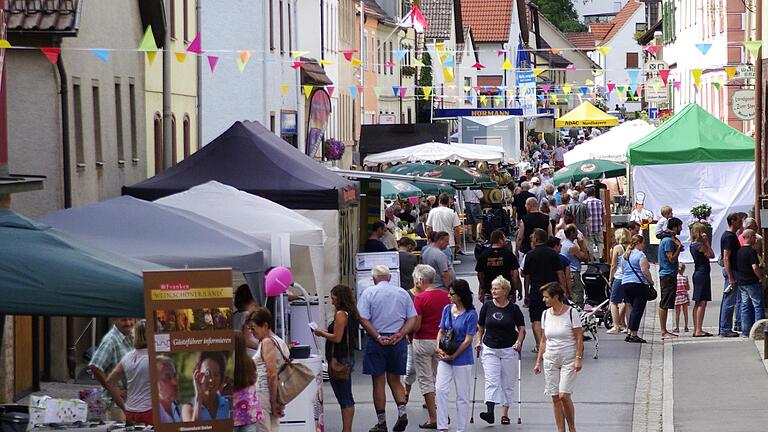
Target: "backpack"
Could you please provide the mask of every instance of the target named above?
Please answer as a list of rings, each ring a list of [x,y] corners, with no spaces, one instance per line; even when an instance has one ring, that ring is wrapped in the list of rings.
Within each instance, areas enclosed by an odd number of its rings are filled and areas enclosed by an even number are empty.
[[[490,239],[490,233],[497,229],[504,231],[505,235],[509,235],[509,217],[506,211],[502,208],[498,207],[494,207],[486,213],[483,225],[483,234],[486,239]]]

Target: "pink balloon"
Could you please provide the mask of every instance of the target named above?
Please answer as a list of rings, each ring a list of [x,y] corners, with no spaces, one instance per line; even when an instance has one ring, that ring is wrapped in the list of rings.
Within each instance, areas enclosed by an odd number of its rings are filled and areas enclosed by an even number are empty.
[[[266,274],[265,281],[265,292],[268,297],[274,297],[286,292],[292,283],[293,283],[291,271],[285,267],[275,267]]]

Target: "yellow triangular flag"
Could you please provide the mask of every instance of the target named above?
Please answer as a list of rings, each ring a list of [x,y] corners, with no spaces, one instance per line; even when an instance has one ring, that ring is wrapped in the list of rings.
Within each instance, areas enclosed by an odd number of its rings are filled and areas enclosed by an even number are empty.
[[[309,51],[291,51],[291,57],[295,59],[303,56],[309,53]]]
[[[695,86],[699,88],[701,83],[700,81],[702,73],[702,69],[693,69],[692,68],[691,73],[693,77]]]
[[[734,77],[736,73],[737,68],[734,66],[725,66],[724,69],[727,75],[728,80],[732,80]]]
[[[148,25],[146,30],[142,39],[139,47],[139,51],[145,51],[149,52],[158,50],[152,30],[151,25]]]
[[[8,40],[4,39],[0,39],[0,48],[7,49],[7,48],[11,48],[12,46]]]
[[[149,51],[147,52],[146,53],[147,59],[150,65],[153,63],[157,55],[157,51]]]
[[[444,81],[447,82],[454,82],[455,77],[454,76],[453,68],[449,67],[444,67],[443,70]]]
[[[488,102],[487,96],[485,95],[481,95],[480,98],[480,102],[481,102],[483,106],[487,106]]]
[[[504,70],[512,70],[513,68],[513,67],[508,57],[504,62],[502,68]]]
[[[753,59],[757,57],[758,53],[759,50],[762,44],[762,40],[752,40],[748,41],[744,41],[743,43],[752,57]]]
[[[569,84],[564,84],[561,88],[564,94],[570,94],[572,89],[572,86]]]
[[[538,77],[541,74],[547,70],[543,68],[534,68],[533,71],[534,77]]]
[[[590,85],[594,85],[594,84],[593,80],[589,79],[588,78],[585,82],[585,84],[589,86]]]
[[[428,86],[423,86],[422,89],[424,100],[428,100],[432,91],[432,87]]]
[[[308,100],[312,92],[313,86],[311,85],[305,85],[303,86],[305,98]]]
[[[602,46],[600,47],[600,51],[604,57],[605,56],[606,56],[611,52],[612,48],[613,47],[606,46]]]
[[[184,52],[176,52],[175,55],[178,62],[183,63],[185,62],[187,54]]]
[[[353,58],[351,61],[351,63],[353,67],[357,67],[361,65],[362,63],[362,61],[361,60],[357,58]]]
[[[552,93],[550,94],[553,101],[553,102],[557,104],[558,102],[558,98],[557,94]]]
[[[281,87],[281,92],[283,97],[285,97],[288,92],[289,89],[289,85],[287,84],[282,84]]]
[[[510,98],[513,98],[515,94],[515,90],[513,89],[509,89],[508,88],[507,93]]]
[[[329,60],[323,60],[325,59],[321,60],[320,59],[320,63],[323,65],[332,65],[333,63],[333,62]]]

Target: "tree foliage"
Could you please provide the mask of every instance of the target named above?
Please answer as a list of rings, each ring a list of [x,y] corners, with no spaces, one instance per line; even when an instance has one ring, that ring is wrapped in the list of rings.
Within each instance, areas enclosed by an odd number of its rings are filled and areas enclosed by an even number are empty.
[[[579,22],[578,15],[573,6],[571,0],[531,0],[539,9],[542,14],[562,32],[579,32],[587,30],[586,26]]]
[[[431,55],[425,51],[422,56],[421,60],[425,66],[419,68],[419,74],[417,82],[417,86],[422,87],[431,87],[433,84]],[[419,93],[420,89],[415,93],[419,96],[416,102],[416,119],[417,123],[429,123],[431,114],[430,104],[432,103],[431,96],[428,100],[424,100]]]

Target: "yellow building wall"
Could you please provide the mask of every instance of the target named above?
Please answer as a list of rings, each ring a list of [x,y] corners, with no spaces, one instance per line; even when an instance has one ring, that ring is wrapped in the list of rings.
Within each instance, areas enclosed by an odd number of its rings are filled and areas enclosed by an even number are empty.
[[[197,30],[196,1],[171,0],[174,6],[173,29],[169,26],[171,33],[171,109],[176,121],[176,163],[184,158],[183,143],[183,120],[186,114],[190,122],[190,153],[194,153],[198,148],[198,126],[197,93],[198,79],[197,68],[198,56],[192,53],[187,53],[186,50],[196,35]],[[146,164],[148,177],[155,175],[155,134],[154,121],[157,113],[162,118],[163,65],[162,52],[159,52],[151,64],[145,56],[145,96],[147,151]],[[177,58],[176,53],[186,54],[184,62]],[[185,2],[188,8],[186,12],[186,35],[184,29],[185,15],[184,10]],[[163,142],[161,134],[158,142]]]

